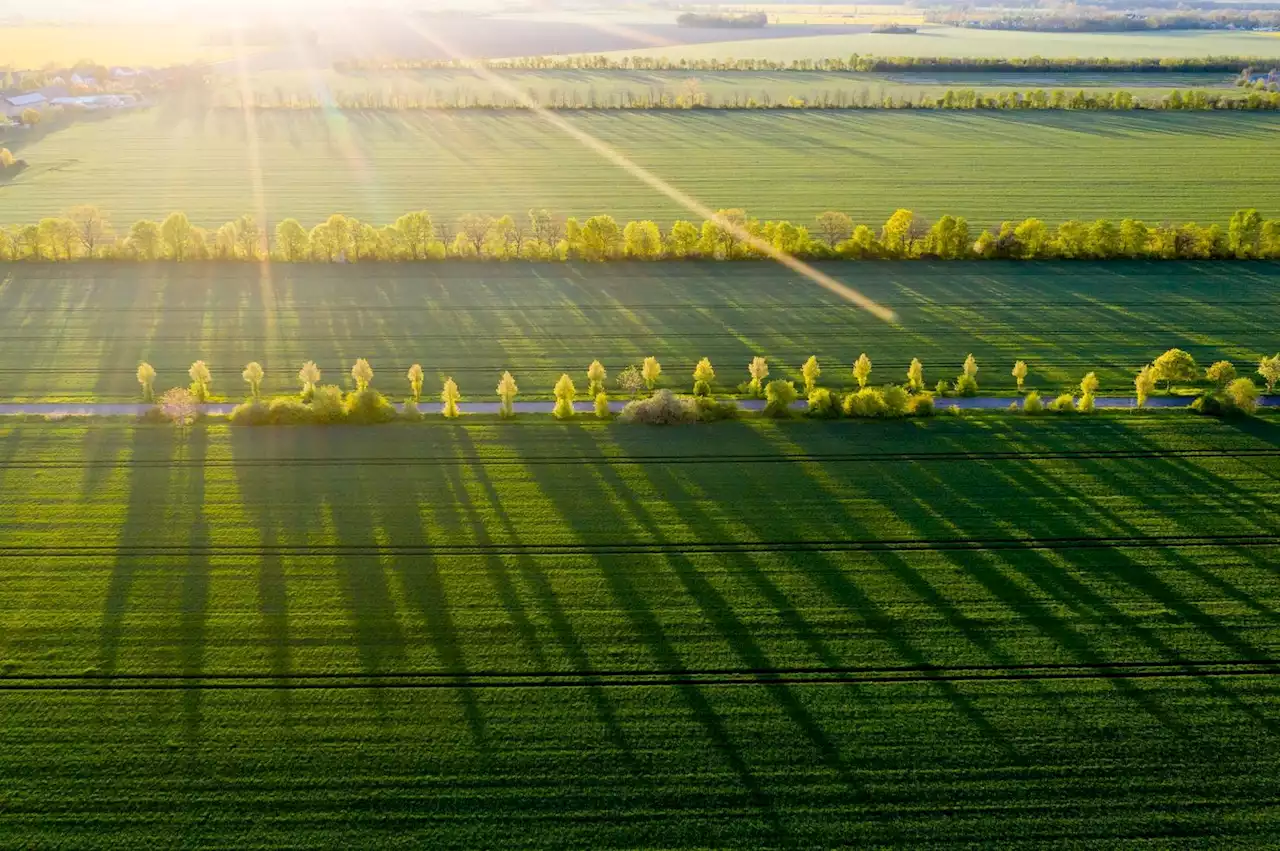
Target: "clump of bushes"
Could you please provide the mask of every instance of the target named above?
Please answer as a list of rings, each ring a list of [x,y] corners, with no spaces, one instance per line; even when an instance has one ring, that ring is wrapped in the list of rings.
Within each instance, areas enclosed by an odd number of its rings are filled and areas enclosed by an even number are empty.
[[[1238,378],[1229,382],[1224,388],[1207,392],[1192,403],[1192,409],[1203,414],[1220,417],[1250,415],[1256,411],[1260,393],[1253,381],[1247,378]]]
[[[790,407],[799,396],[793,383],[789,381],[776,380],[769,383],[765,389],[765,393],[767,401],[764,411],[765,416],[773,418],[789,418],[794,415]]]
[[[620,416],[621,422],[654,425],[671,425],[696,422],[698,418],[697,409],[691,400],[678,397],[668,389],[660,389],[647,399],[632,401],[626,405]]]
[[[252,400],[235,407],[228,418],[231,424],[241,426],[294,425],[329,425],[346,423],[360,425],[387,423],[400,419],[416,420],[421,418],[416,405],[410,400],[402,416],[380,393],[368,388],[344,395],[337,386],[316,386],[311,389],[311,403],[306,403],[297,398],[278,398],[270,401]]]
[[[813,418],[824,419],[834,419],[839,417],[841,413],[839,397],[826,388],[815,388],[808,396],[808,404],[806,415]]]
[[[1044,404],[1038,392],[1033,390],[1024,397],[1023,404],[1023,412],[1029,415],[1037,415],[1044,412]]]
[[[1073,395],[1068,393],[1060,394],[1060,395],[1046,406],[1047,410],[1054,413],[1066,413],[1075,410],[1075,399]]]

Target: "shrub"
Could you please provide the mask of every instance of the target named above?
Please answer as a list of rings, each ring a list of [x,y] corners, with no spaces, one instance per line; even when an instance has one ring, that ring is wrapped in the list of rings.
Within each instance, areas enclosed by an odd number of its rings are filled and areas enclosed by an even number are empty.
[[[963,410],[957,405],[953,404],[947,408],[947,414],[951,416],[958,417],[963,416]]]
[[[423,416],[419,409],[418,404],[412,397],[405,402],[400,416],[405,420],[411,422],[416,422],[422,420]]]
[[[789,381],[776,380],[769,383],[765,389],[767,402],[764,412],[765,416],[776,418],[787,418],[794,415],[789,406],[797,400],[798,395],[793,383]]]
[[[1096,412],[1095,394],[1084,394],[1081,398],[1076,409],[1081,413],[1087,414]]]
[[[366,386],[365,389],[347,394],[344,405],[347,421],[356,424],[374,424],[390,422],[398,418],[398,414],[394,406],[378,392]]]
[[[1257,407],[1259,392],[1251,379],[1245,378],[1238,378],[1231,381],[1225,389],[1225,395],[1234,407],[1242,413],[1251,414],[1255,412]]]
[[[255,400],[237,405],[229,416],[229,421],[232,425],[241,426],[256,426],[267,425],[271,423],[270,404]]]
[[[333,424],[343,422],[346,418],[346,411],[342,391],[337,386],[329,385],[313,387],[312,399],[310,404],[312,416],[315,422],[322,424]]]
[[[886,409],[885,416],[892,418],[901,418],[907,415],[911,397],[905,389],[896,385],[890,385],[883,388],[882,393]]]
[[[869,418],[885,416],[887,408],[881,391],[874,388],[864,388],[845,397],[843,406],[845,415],[860,418]]]
[[[1060,394],[1054,401],[1049,403],[1046,407],[1049,411],[1056,413],[1061,413],[1074,411],[1075,407],[1075,397],[1071,394]]]
[[[1033,390],[1024,397],[1023,404],[1023,410],[1026,414],[1035,415],[1042,413],[1044,410],[1044,405],[1038,392]]]
[[[573,405],[576,394],[576,389],[570,377],[563,373],[554,388],[555,404],[552,415],[558,419],[568,419],[574,417],[575,413]]]
[[[271,424],[278,425],[297,425],[310,423],[315,421],[313,410],[298,400],[291,398],[273,399],[269,404],[268,419]]]
[[[1221,389],[1236,379],[1236,370],[1233,364],[1228,361],[1219,361],[1211,365],[1206,371],[1206,379]]]
[[[822,419],[834,419],[840,416],[839,398],[827,388],[815,388],[808,396],[808,406],[805,414],[810,417]]]
[[[964,397],[973,397],[977,395],[980,390],[975,377],[967,373],[964,373],[957,377],[954,386],[955,393],[959,396]]]
[[[945,398],[951,390],[950,386],[946,380],[940,379],[937,383],[935,389],[935,395],[940,398]]]
[[[908,414],[917,417],[932,417],[935,413],[935,405],[933,397],[928,394],[919,394],[911,397],[908,406]]]
[[[698,422],[712,422],[737,419],[740,413],[738,406],[734,401],[725,401],[721,402],[707,397],[702,397],[691,400]]]
[[[678,397],[669,390],[664,389],[656,392],[647,399],[633,401],[627,404],[620,417],[623,422],[653,425],[670,425],[695,422],[699,417],[692,401]]]
[[[610,413],[607,393],[601,392],[595,395],[594,404],[596,418],[605,419],[609,419],[611,415]]]

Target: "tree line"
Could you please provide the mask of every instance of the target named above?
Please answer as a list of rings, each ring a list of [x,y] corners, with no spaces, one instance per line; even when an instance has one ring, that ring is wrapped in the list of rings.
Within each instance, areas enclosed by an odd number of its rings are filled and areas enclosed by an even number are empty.
[[[1275,59],[1229,56],[1124,58],[1120,57],[1052,58],[1041,57],[1017,58],[1003,56],[983,57],[953,57],[881,56],[854,53],[847,57],[810,58],[786,60],[759,58],[672,58],[639,55],[619,57],[601,55],[535,56],[506,59],[348,58],[335,61],[333,68],[339,72],[418,70],[462,70],[481,67],[492,70],[549,71],[607,70],[628,71],[738,71],[859,72],[900,71],[1087,72],[1201,72],[1236,73],[1251,67],[1272,63]]]
[[[1265,111],[1280,110],[1280,91],[1262,84],[1244,92],[1225,90],[1175,89],[1166,93],[1138,94],[1125,90],[1092,91],[1064,89],[986,92],[969,89],[948,89],[941,95],[906,90],[875,96],[868,85],[859,89],[812,90],[781,96],[762,89],[757,95],[741,89],[717,94],[704,91],[696,80],[689,80],[677,90],[655,88],[598,92],[594,89],[553,89],[533,102],[539,108],[555,110],[783,110],[804,109],[837,110],[915,109],[924,110],[980,110],[1205,111],[1228,110]],[[525,97],[458,89],[453,92],[410,93],[381,90],[354,93],[342,92],[325,101],[311,94],[301,95],[279,91],[272,95],[260,93],[223,105],[222,109],[291,110],[411,111],[434,110],[525,110],[534,108]]]
[[[1138,14],[1131,11],[1107,11],[1071,8],[1042,11],[1017,12],[995,11],[982,12],[969,9],[958,11],[930,11],[925,14],[926,21],[964,28],[1036,32],[1126,32],[1160,30],[1242,29],[1247,30],[1273,29],[1280,25],[1280,10],[1228,9],[1206,10],[1180,9],[1175,11]]]
[[[778,418],[794,416],[792,405],[803,395],[807,401],[804,414],[816,418],[892,418],[933,415],[935,396],[977,396],[980,366],[970,352],[953,382],[940,379],[933,394],[926,390],[924,365],[913,358],[901,384],[872,385],[873,362],[864,351],[852,364],[851,374],[858,388],[843,394],[820,384],[823,369],[816,356],[810,356],[800,369],[802,389],[790,380],[768,380],[771,368],[766,357],[754,356],[747,365],[749,380],[738,386],[739,394],[766,401],[764,415]],[[373,387],[374,371],[368,360],[360,357],[350,369],[354,390],[321,384],[322,371],[314,361],[305,362],[297,374],[299,394],[266,400],[261,392],[266,370],[257,362],[248,363],[241,373],[249,399],[231,412],[231,423],[244,425],[370,423],[420,419],[426,371],[415,362],[406,373],[409,390],[402,412]],[[659,424],[732,418],[738,414],[735,404],[714,399],[715,368],[708,358],[700,359],[690,374],[692,395],[683,398],[659,386],[664,371],[656,356],[622,370],[614,379],[614,396],[631,400],[621,415],[627,421]],[[1142,409],[1163,381],[1167,392],[1174,384],[1207,386],[1192,407],[1207,414],[1252,413],[1261,394],[1252,379],[1238,375],[1231,361],[1218,361],[1201,373],[1190,353],[1172,348],[1141,369],[1134,380],[1137,407]],[[213,375],[208,363],[198,359],[188,370],[189,386],[173,388],[157,396],[155,385],[157,371],[145,361],[136,370],[144,401],[156,403],[156,415],[183,424],[193,421],[212,394]],[[573,402],[585,396],[599,419],[612,418],[607,369],[597,358],[585,370],[585,395],[568,373],[562,374],[552,389],[554,418],[570,419],[578,415]],[[1091,371],[1080,380],[1078,399],[1074,388],[1045,404],[1038,391],[1024,392],[1029,365],[1018,359],[1011,371],[1025,413],[1064,412],[1094,413],[1100,382]],[[500,417],[512,418],[519,387],[511,371],[504,371],[495,389]],[[446,377],[439,393],[444,418],[460,416],[461,389],[451,377]],[[1271,393],[1280,378],[1280,356],[1261,359],[1257,371]],[[1010,409],[1020,410],[1016,400]]]
[[[906,209],[898,209],[878,228],[858,223],[841,211],[822,212],[807,226],[784,220],[760,220],[739,209],[724,209],[701,223],[681,219],[664,228],[651,219],[621,223],[608,215],[561,218],[544,209],[529,210],[527,218],[465,214],[453,224],[437,223],[428,211],[407,212],[390,225],[378,226],[338,213],[310,228],[289,217],[270,229],[246,214],[211,231],[192,224],[184,212],[174,212],[161,221],[139,220],[120,233],[97,206],[74,207],[66,215],[0,229],[0,261],[67,262],[92,259],[134,262],[273,261],[292,263],[350,263],[394,261],[492,260],[559,261],[751,260],[768,258],[762,242],[777,252],[808,260],[1145,259],[1280,259],[1280,219],[1265,219],[1254,209],[1236,211],[1226,225],[1150,224],[1136,219],[1083,221],[1071,219],[1052,226],[1036,218],[1004,222],[997,228],[974,232],[964,217],[945,215],[932,222]]]

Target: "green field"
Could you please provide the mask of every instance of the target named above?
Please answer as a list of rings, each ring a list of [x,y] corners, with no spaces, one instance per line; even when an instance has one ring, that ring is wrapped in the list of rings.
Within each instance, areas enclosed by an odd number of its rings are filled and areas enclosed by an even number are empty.
[[[747,363],[758,354],[769,358],[773,377],[799,379],[798,368],[812,354],[819,358],[829,387],[851,387],[850,365],[865,350],[874,362],[873,383],[901,382],[913,356],[924,361],[928,384],[953,379],[970,351],[979,359],[984,392],[1012,393],[1011,362],[1023,358],[1031,366],[1029,385],[1051,393],[1075,385],[1086,372],[1097,371],[1104,392],[1132,393],[1136,370],[1172,346],[1184,347],[1203,365],[1227,358],[1250,376],[1261,358],[1280,350],[1280,302],[1272,295],[1280,278],[1277,264],[1203,264],[1155,262],[935,263],[828,263],[825,270],[896,312],[896,323],[884,323],[791,273],[767,263],[614,263],[602,266],[455,263],[446,265],[274,266],[266,273],[245,264],[140,265],[9,265],[0,275],[0,400],[128,401],[137,399],[136,367],[143,358],[158,369],[157,387],[185,385],[191,361],[205,359],[214,371],[214,394],[237,400],[246,391],[239,372],[252,359],[266,367],[266,393],[291,393],[302,362],[315,359],[330,382],[342,382],[356,357],[372,361],[377,387],[397,397],[406,392],[405,371],[416,361],[426,368],[428,396],[450,375],[468,399],[491,400],[502,370],[514,372],[526,398],[547,398],[562,371],[584,379],[590,361],[599,357],[612,375],[652,354],[664,365],[666,386],[688,389],[693,365],[704,355],[718,368],[716,391],[729,392],[747,379]]]
[[[878,111],[851,113],[578,113],[567,120],[713,208],[742,207],[758,216],[808,222],[822,210],[839,209],[878,227],[898,206],[932,217],[951,212],[982,226],[1034,216],[1047,220],[1134,216],[1153,221],[1225,222],[1238,207],[1280,212],[1280,177],[1265,165],[1272,153],[1280,116],[1232,113],[1156,114],[929,114]],[[74,125],[28,143],[8,141],[32,167],[0,188],[0,221],[30,222],[83,203],[98,204],[120,224],[181,209],[200,225],[215,226],[250,211],[271,222],[291,215],[311,225],[337,211],[382,224],[411,209],[430,209],[443,224],[466,212],[524,215],[531,207],[545,207],[564,215],[610,214],[620,219],[653,218],[667,223],[688,213],[553,127],[525,113],[262,113],[249,125],[239,111],[156,110]]]
[[[1280,423],[1273,417],[1231,422],[1171,414],[1039,420],[993,416],[878,425],[750,422],[674,431],[539,420],[371,429],[190,430],[116,424],[0,424],[0,772],[5,778],[0,843],[8,845],[370,845],[575,846],[965,843],[1039,847],[1057,842],[1267,844],[1277,836],[1277,681],[1267,664],[1280,650],[1274,509],[1280,490]]]
[[[618,107],[646,96],[656,103],[699,92],[710,107],[752,98],[759,104],[786,104],[791,97],[821,104],[823,96],[835,101],[843,94],[849,104],[878,104],[888,97],[941,97],[950,89],[972,89],[982,94],[1059,88],[1097,93],[1125,89],[1145,98],[1161,98],[1174,89],[1211,89],[1235,91],[1235,75],[1197,72],[1136,73],[992,72],[885,73],[642,71],[488,71],[486,76],[468,70],[414,70],[366,72],[310,71],[261,72],[247,82],[255,102],[276,106],[282,103],[326,103],[330,98],[339,105],[365,103],[370,96],[381,96],[385,102],[408,98],[418,105],[443,108],[474,102],[505,105],[518,102],[508,87],[542,105],[600,105]],[[243,103],[245,84],[232,76],[219,81],[214,103],[239,109]],[[506,85],[494,85],[493,74]]]
[[[1100,57],[1121,58],[1234,56],[1280,58],[1280,34],[1242,31],[1161,31],[1122,33],[1062,33],[998,31],[927,25],[915,34],[858,33],[666,46],[605,52],[608,57],[640,56],[696,59],[758,58],[779,61],[843,57],[855,54],[881,56],[910,56],[1046,58]]]

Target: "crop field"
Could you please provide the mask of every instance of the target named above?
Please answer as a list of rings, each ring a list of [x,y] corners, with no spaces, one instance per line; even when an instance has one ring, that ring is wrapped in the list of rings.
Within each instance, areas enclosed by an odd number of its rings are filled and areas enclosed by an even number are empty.
[[[1272,154],[1280,116],[1232,113],[1018,113],[990,114],[879,111],[850,113],[576,113],[565,119],[713,208],[739,206],[760,217],[808,222],[825,209],[839,209],[877,227],[898,207],[932,217],[951,212],[980,227],[1035,216],[1053,224],[1061,219],[1136,216],[1152,221],[1225,222],[1238,208],[1253,207],[1272,214],[1280,209],[1280,174],[1263,166]],[[31,222],[83,203],[97,204],[121,224],[182,209],[199,225],[216,226],[248,211],[271,223],[291,215],[310,225],[337,211],[383,224],[409,210],[428,208],[444,224],[467,212],[523,215],[534,206],[566,215],[610,214],[620,219],[653,218],[666,224],[688,212],[554,127],[525,112],[262,112],[248,120],[239,110],[196,111],[174,107],[72,125],[32,141],[12,137],[5,142],[32,167],[0,187],[0,222]]]
[[[979,73],[975,72],[893,73],[563,71],[505,71],[495,72],[516,91],[542,105],[593,104],[620,106],[630,98],[675,99],[695,92],[704,96],[711,107],[751,97],[761,104],[785,104],[792,97],[818,103],[824,94],[833,99],[843,92],[850,103],[881,103],[885,97],[942,97],[948,89],[972,89],[983,94],[1044,88],[1101,93],[1124,89],[1149,97],[1160,97],[1175,89],[1235,90],[1234,75],[1213,73]],[[516,100],[509,90],[470,70],[431,70],[363,72],[314,71],[265,72],[251,76],[247,85],[255,100],[267,104],[325,102],[330,98],[339,105],[381,94],[385,99],[408,98],[426,106],[443,107],[467,103],[506,104]],[[215,102],[219,106],[241,108],[246,84],[231,75],[219,81]]]
[[[87,59],[106,65],[162,66],[227,59],[233,52],[229,47],[207,43],[210,30],[196,25],[154,24],[132,21],[116,24],[71,24],[57,25],[23,24],[0,26],[0,67],[25,68],[41,68],[47,65],[65,66]]]
[[[8,266],[0,275],[0,400],[136,401],[135,367],[144,359],[158,369],[157,387],[184,385],[191,361],[205,359],[214,371],[214,395],[238,401],[246,390],[239,372],[252,359],[266,368],[265,393],[291,393],[300,364],[315,359],[331,382],[342,382],[355,358],[368,357],[376,371],[375,386],[398,398],[407,390],[404,374],[415,361],[426,369],[428,391],[451,375],[468,399],[490,400],[502,370],[514,372],[526,398],[547,398],[561,372],[581,376],[594,358],[614,374],[652,354],[664,365],[664,386],[689,389],[693,365],[704,355],[717,367],[717,392],[734,393],[753,355],[767,356],[773,378],[799,379],[799,368],[810,355],[818,356],[828,387],[852,387],[851,363],[864,351],[874,360],[873,383],[902,382],[912,357],[923,360],[929,385],[956,377],[968,352],[978,357],[985,393],[1013,393],[1010,365],[1019,358],[1030,365],[1029,386],[1056,393],[1096,370],[1104,392],[1132,393],[1136,370],[1170,347],[1182,347],[1204,365],[1226,358],[1251,375],[1259,359],[1280,350],[1280,302],[1273,294],[1280,279],[1278,264],[1221,265],[1164,262],[934,263],[828,263],[826,271],[895,311],[897,320],[888,325],[789,272],[767,263],[616,263],[605,266],[510,264],[275,266],[266,271],[245,264]]]
[[[6,778],[0,844],[115,845],[406,844],[577,846],[964,843],[1038,847],[1065,836],[1084,842],[1266,843],[1277,831],[1276,657],[1280,649],[1274,507],[1280,495],[1280,420],[1114,415],[1038,420],[994,415],[887,424],[742,422],[676,431],[532,419],[358,429],[177,429],[106,422],[0,423],[0,772]]]
[[[629,56],[667,57],[671,59],[754,58],[782,61],[842,57],[852,54],[883,56],[1001,57],[1022,58],[1037,56],[1048,58],[1097,57],[1123,58],[1233,56],[1280,58],[1280,34],[1265,32],[1205,30],[1091,33],[1023,32],[969,29],[938,25],[921,27],[916,34],[896,34],[861,32],[825,35],[820,32],[799,37],[716,43],[657,46],[649,48],[608,51],[603,55],[616,57]]]

